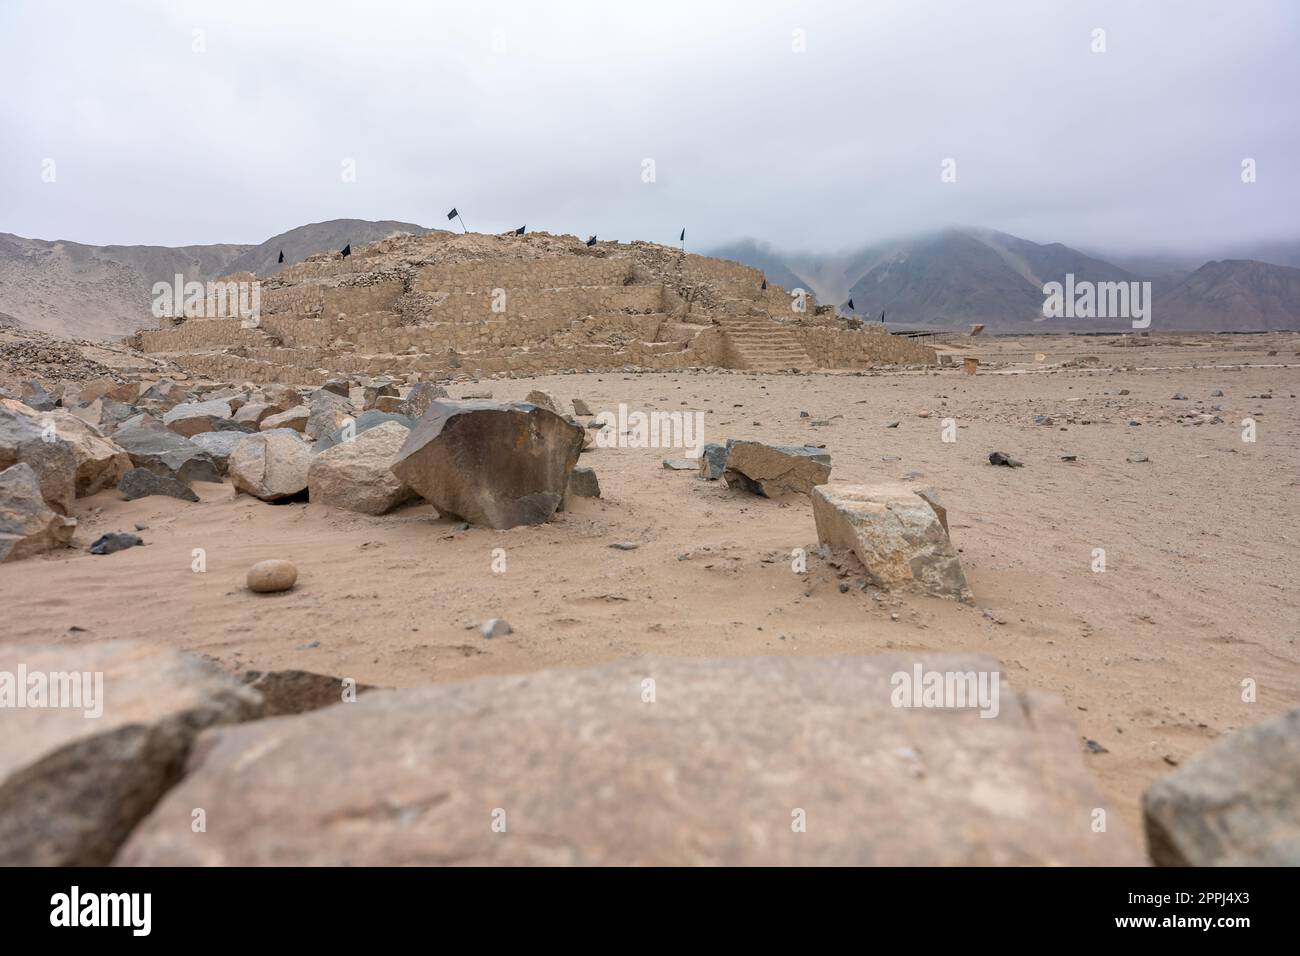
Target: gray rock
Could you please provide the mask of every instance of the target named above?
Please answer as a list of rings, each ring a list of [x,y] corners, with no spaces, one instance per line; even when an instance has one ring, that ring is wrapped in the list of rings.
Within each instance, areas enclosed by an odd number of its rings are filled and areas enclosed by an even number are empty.
[[[572,403],[574,414],[580,416],[591,416],[593,413],[587,402],[579,398],[573,398]]]
[[[1169,775],[1155,782],[1144,795],[1143,810],[1148,849],[1153,863],[1163,866],[1300,866],[1300,708],[1270,721],[1252,726],[1218,740]]]
[[[68,546],[76,527],[76,520],[53,511],[43,496],[38,476],[29,463],[19,462],[0,471],[0,562],[18,560],[43,552]]]
[[[563,415],[556,399],[545,391],[534,389],[527,394],[525,401],[532,404],[538,405],[558,415]]]
[[[350,394],[350,386],[348,380],[339,378],[333,378],[326,381],[320,388],[325,391],[347,399]]]
[[[308,473],[309,498],[314,503],[370,515],[381,515],[415,497],[415,492],[391,471],[391,466],[410,434],[410,428],[393,421],[386,421],[359,434],[350,441],[344,441],[312,457]]]
[[[585,466],[575,466],[570,474],[568,485],[568,496],[596,498],[601,497],[601,491],[597,475],[593,468]]]
[[[178,434],[189,437],[215,429],[217,421],[231,421],[233,413],[230,403],[224,399],[178,404],[167,411],[163,417],[163,424]]]
[[[173,478],[187,485],[194,481],[221,482],[221,472],[213,458],[197,444],[161,425],[147,424],[120,428],[113,435],[114,442],[128,453],[134,466],[146,469],[160,476]]]
[[[243,431],[229,431],[221,430],[196,434],[191,440],[212,458],[221,474],[226,474],[230,457],[241,442],[250,434]]]
[[[372,685],[353,682],[349,686],[342,678],[300,670],[248,671],[242,677],[243,682],[261,696],[263,703],[261,714],[262,718],[305,713],[344,702],[345,691],[352,691],[357,696],[376,688]]]
[[[266,501],[277,501],[298,496],[308,489],[308,474],[312,459],[308,444],[298,435],[289,429],[265,431],[248,437],[238,445],[228,461],[228,472],[236,489]]]
[[[314,439],[336,432],[354,420],[354,407],[348,399],[341,397],[330,391],[318,390],[311,397],[309,404],[309,416],[304,430],[305,434]]]
[[[95,555],[109,555],[133,547],[143,545],[143,540],[139,536],[127,533],[110,533],[101,536],[92,543],[88,549],[89,553]]]
[[[259,430],[266,431],[285,429],[290,429],[304,434],[312,411],[306,406],[296,406],[283,412],[264,417],[259,424]]]
[[[479,630],[483,637],[489,639],[513,633],[513,629],[506,620],[499,618],[492,618],[480,625]]]
[[[70,516],[75,498],[77,467],[75,453],[69,443],[60,437],[56,426],[41,421],[39,412],[15,400],[0,399],[0,471],[22,462],[29,465],[39,485],[46,504],[58,514]]]
[[[110,862],[124,839],[179,779],[194,737],[204,728],[255,717],[260,705],[257,695],[207,662],[176,651],[129,642],[72,645],[0,645],[0,673],[38,675],[87,675],[87,680],[59,686],[90,690],[75,706],[4,709],[5,732],[0,735],[0,866],[103,866]],[[91,720],[86,716],[102,706],[102,714]]]
[[[416,420],[407,415],[376,410],[369,410],[364,412],[354,420],[350,429],[354,437],[385,422],[393,422],[409,430],[413,428]],[[349,431],[348,426],[318,439],[311,449],[316,454],[333,447],[344,441]]]
[[[170,476],[157,474],[144,468],[133,468],[122,478],[117,487],[129,501],[150,496],[167,496],[193,502],[201,500],[188,485]]]
[[[404,400],[397,407],[397,413],[417,420],[423,416],[433,402],[449,398],[448,392],[441,386],[432,383],[422,382],[412,386]]]
[[[674,459],[668,458],[661,461],[662,468],[666,470],[685,471],[699,471],[699,463],[697,459]]]
[[[813,865],[1138,865],[1141,852],[1112,812],[1106,832],[1092,832],[1093,810],[1106,805],[1082,762],[1070,713],[1058,697],[1006,688],[997,661],[978,657],[899,655],[843,658],[645,659],[368,693],[358,703],[210,731],[203,740],[203,758],[134,833],[114,861],[119,865]],[[998,715],[990,720],[973,707],[926,708],[894,706],[899,679],[909,679],[918,664],[927,672],[999,676]],[[189,824],[194,807],[205,807],[209,820],[239,821],[195,834]]]
[[[583,444],[582,429],[561,417],[530,403],[434,402],[412,431],[391,468],[394,474],[437,508],[440,513],[498,529],[545,522],[557,511]]]
[[[753,494],[771,498],[790,493],[810,494],[813,488],[829,480],[831,469],[829,454],[806,447],[771,446],[760,442],[730,439],[727,443],[727,455],[724,476],[728,487],[741,489]]]
[[[699,476],[706,480],[718,480],[725,474],[727,455],[727,446],[719,443],[706,443],[699,461]]]
[[[991,465],[1010,467],[1023,467],[1023,462],[1013,458],[1005,453],[999,451],[995,451],[988,454],[988,460]]]

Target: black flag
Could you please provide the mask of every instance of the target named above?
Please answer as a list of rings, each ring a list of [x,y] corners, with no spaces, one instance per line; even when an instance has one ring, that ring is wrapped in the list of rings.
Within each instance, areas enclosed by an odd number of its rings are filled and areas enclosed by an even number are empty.
[[[514,234],[521,236],[525,234],[526,224],[522,226],[515,230]]]
[[[458,216],[458,212],[456,208],[453,208],[447,215],[447,219],[450,220],[454,219]]]
[[[848,310],[853,311],[855,307],[854,306],[854,301],[850,298],[847,303]]]
[[[350,242],[341,250],[341,254],[343,258],[347,258],[351,255]]]
[[[761,288],[762,290],[766,290],[767,288],[767,284],[765,278],[764,278],[762,282]]]
[[[285,260],[283,250],[280,250],[278,259],[278,263],[283,263]]]
[[[884,324],[885,322],[885,313],[882,309],[881,319],[881,323]]]
[[[685,236],[685,229],[683,228],[680,235],[679,240],[684,242]]]
[[[587,247],[591,247],[596,244],[597,238],[594,234],[586,242]]]

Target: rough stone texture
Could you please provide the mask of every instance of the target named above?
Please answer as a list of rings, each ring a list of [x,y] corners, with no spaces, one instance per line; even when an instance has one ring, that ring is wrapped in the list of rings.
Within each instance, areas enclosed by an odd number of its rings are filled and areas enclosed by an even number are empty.
[[[1134,838],[1113,822],[1103,834],[1092,832],[1093,809],[1106,806],[1081,761],[1070,713],[1058,697],[1000,687],[998,716],[982,719],[978,710],[893,707],[891,677],[921,661],[929,671],[999,671],[988,657],[888,657],[629,660],[605,665],[367,693],[360,701],[299,716],[213,730],[196,747],[189,773],[133,835],[115,861],[127,865],[337,865],[520,864],[553,865],[1137,865],[1142,861]],[[191,833],[189,812],[199,805],[208,810],[208,833]],[[506,832],[493,832],[493,812],[504,810]],[[796,810],[806,813],[806,832],[793,832]],[[646,678],[655,680],[655,701],[644,702]]]
[[[230,457],[241,442],[250,437],[249,433],[238,431],[230,431],[222,430],[196,434],[191,440],[212,458],[221,474],[226,474]]]
[[[769,498],[795,492],[810,494],[813,488],[828,481],[831,469],[829,454],[812,448],[773,446],[759,442],[731,439],[726,444],[726,464],[724,474],[728,487],[737,488]]]
[[[382,514],[415,497],[415,492],[391,472],[391,466],[410,434],[410,429],[396,422],[383,422],[357,435],[352,441],[341,442],[312,457],[308,475],[309,498],[313,503],[373,515]]]
[[[39,418],[42,426],[53,425],[58,437],[67,442],[73,453],[76,465],[75,480],[75,493],[77,497],[84,497],[116,485],[132,466],[131,458],[124,449],[104,436],[98,428],[64,410],[42,412]]]
[[[575,415],[584,416],[590,416],[594,414],[586,401],[580,398],[573,398],[572,404]]]
[[[158,424],[145,423],[140,425],[124,426],[114,433],[113,440],[129,454],[134,465],[165,477],[172,477],[184,484],[196,481],[221,482],[221,472],[212,457],[192,441]]]
[[[150,496],[167,496],[193,502],[201,500],[188,485],[169,476],[160,475],[143,468],[132,468],[124,475],[117,486],[128,501]]]
[[[556,399],[546,392],[542,390],[534,389],[529,392],[525,399],[526,402],[540,406],[559,415],[563,415]]]
[[[69,444],[42,424],[37,411],[15,400],[0,399],[0,471],[18,463],[28,463],[35,475],[46,504],[59,514],[67,515],[71,513],[75,496],[76,474],[76,456]]]
[[[1165,866],[1300,866],[1300,708],[1268,722],[1246,728],[1215,742],[1172,773],[1154,783],[1143,797],[1144,821],[1150,857],[1155,864]]]
[[[380,398],[395,398],[400,394],[397,385],[391,381],[375,381],[363,388],[363,410],[375,409]]]
[[[449,398],[448,392],[443,387],[430,383],[416,383],[410,390],[406,396],[396,407],[396,412],[418,420],[428,409],[431,404],[435,401]]]
[[[313,439],[328,435],[337,431],[353,420],[355,412],[350,401],[324,389],[313,393],[309,405],[309,415],[304,432]]]
[[[260,704],[257,694],[194,656],[132,642],[110,642],[72,646],[0,645],[0,671],[16,675],[24,665],[28,673],[103,673],[101,717],[88,719],[81,708],[17,708],[4,710],[4,733],[0,734],[0,865],[101,866],[110,862],[122,841],[180,775],[193,738],[202,728],[255,717]]]
[[[598,478],[593,468],[582,466],[575,466],[570,475],[568,485],[568,492],[569,496],[599,498],[601,494]]]
[[[268,417],[276,413],[276,407],[266,402],[250,402],[243,405],[234,415],[234,421],[241,423],[248,423],[258,426]]]
[[[217,421],[228,421],[232,419],[233,413],[230,402],[223,400],[213,400],[175,405],[163,415],[163,424],[172,430],[186,437],[192,437],[200,433],[211,431],[217,428]]]
[[[284,412],[264,417],[259,424],[259,429],[263,431],[284,428],[289,428],[301,433],[305,432],[311,413],[307,406],[297,406]]]
[[[915,586],[930,594],[969,601],[973,598],[945,526],[946,510],[942,519],[928,500],[906,482],[882,481],[868,484],[833,483],[819,486],[812,493],[813,511],[819,542],[839,551],[853,551],[864,566],[873,585],[891,589]],[[933,490],[921,489],[935,498]]]
[[[376,410],[368,410],[359,415],[352,424],[353,437],[386,422],[397,423],[409,431],[415,424],[416,420],[406,415]],[[346,427],[335,432],[317,439],[312,446],[312,450],[315,455],[343,442],[348,430]]]
[[[53,549],[69,546],[77,521],[52,510],[43,496],[39,479],[28,462],[20,462],[0,471],[0,562],[18,560]]]
[[[229,458],[228,472],[236,489],[267,501],[273,501],[295,496],[307,489],[308,473],[312,458],[308,444],[295,434],[285,430],[275,430],[247,437]]]
[[[261,717],[269,717],[305,713],[344,702],[344,682],[342,678],[299,670],[268,671],[248,671],[243,676],[244,683],[257,691],[263,700]],[[374,689],[373,685],[357,683],[352,688],[357,696]]]
[[[699,461],[699,471],[700,477],[706,480],[719,480],[725,472],[727,457],[727,446],[719,443],[706,443]]]
[[[582,428],[551,412],[531,404],[472,401],[433,403],[413,429],[391,470],[442,513],[498,529],[547,521],[559,507],[583,443]]]

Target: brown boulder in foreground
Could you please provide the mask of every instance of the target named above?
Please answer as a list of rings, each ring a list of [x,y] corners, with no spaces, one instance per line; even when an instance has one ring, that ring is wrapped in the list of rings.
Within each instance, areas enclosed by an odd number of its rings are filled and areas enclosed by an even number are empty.
[[[739,488],[754,494],[771,498],[794,492],[809,494],[817,486],[829,480],[831,469],[830,455],[815,448],[774,446],[755,441],[729,440],[726,446],[726,464],[724,477],[729,488]]]
[[[1143,799],[1144,821],[1151,862],[1165,866],[1300,866],[1300,708],[1268,722],[1246,728],[1219,740],[1149,788]]]
[[[124,839],[180,775],[192,741],[201,728],[255,717],[261,702],[256,693],[196,657],[132,642],[110,642],[75,646],[0,645],[0,694],[5,674],[47,675],[66,674],[78,680],[58,683],[83,693],[78,707],[5,707],[0,745],[0,865],[97,866],[108,864]],[[27,697],[28,687],[18,688]]]
[[[186,777],[132,836],[115,861],[127,865],[367,865],[492,864],[585,865],[1081,865],[1141,863],[1136,841],[1111,819],[1107,832],[1093,832],[1094,810],[1105,806],[1082,763],[1070,714],[1056,696],[1001,690],[997,717],[983,718],[978,710],[894,707],[893,676],[920,663],[937,671],[996,673],[998,664],[987,657],[888,657],[629,660],[595,667],[487,678],[398,691],[371,691],[358,700],[305,714],[210,731],[202,737]],[[190,832],[193,807],[208,809],[208,832]]]
[[[498,529],[542,523],[550,518],[561,504],[568,480],[583,445],[582,428],[554,413],[533,404],[483,401],[450,402],[434,401],[417,423],[391,467],[394,474],[444,514]]]
[[[929,594],[969,601],[973,598],[946,528],[947,515],[933,490],[894,481],[881,481],[868,484],[830,483],[815,488],[812,495],[813,510],[819,541],[837,551],[852,551],[863,564],[873,585],[889,589],[915,586]]]

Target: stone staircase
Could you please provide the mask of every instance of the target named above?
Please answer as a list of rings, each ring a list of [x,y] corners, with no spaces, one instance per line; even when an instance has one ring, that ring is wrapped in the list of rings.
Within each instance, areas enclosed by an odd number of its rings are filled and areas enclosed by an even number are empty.
[[[758,371],[772,371],[790,369],[810,370],[816,365],[792,332],[772,319],[757,315],[721,314],[717,318],[719,326],[730,342],[743,368]]]

